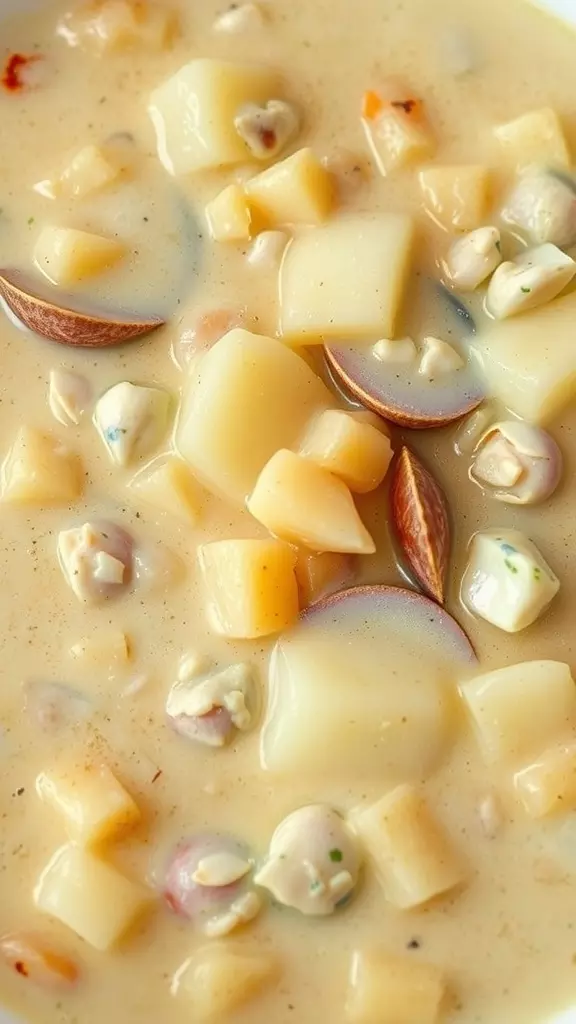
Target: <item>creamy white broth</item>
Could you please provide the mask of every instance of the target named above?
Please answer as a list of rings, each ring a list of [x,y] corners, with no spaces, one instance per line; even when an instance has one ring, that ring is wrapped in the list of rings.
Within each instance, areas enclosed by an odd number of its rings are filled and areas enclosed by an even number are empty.
[[[425,101],[438,142],[437,163],[485,163],[494,168],[494,209],[508,180],[500,167],[491,127],[545,104],[557,109],[574,152],[576,129],[570,91],[575,39],[561,26],[518,1],[462,5],[449,0],[378,5],[372,0],[297,3],[269,0],[270,24],[261,33],[215,34],[212,25],[223,9],[215,2],[193,6],[173,1],[182,28],[169,50],[99,57],[70,48],[53,32],[67,5],[51,4],[44,14],[8,20],[2,31],[1,54],[42,52],[38,88],[12,95],[0,90],[0,131],[3,165],[0,265],[30,269],[32,247],[45,221],[121,236],[131,251],[124,264],[80,287],[85,299],[167,317],[167,327],[145,339],[109,351],[65,348],[22,332],[2,318],[3,367],[0,421],[4,453],[23,423],[52,433],[80,453],[87,473],[84,495],[69,508],[13,508],[3,503],[1,540],[6,595],[0,609],[3,650],[0,713],[2,721],[0,931],[34,930],[47,936],[79,961],[80,979],[74,988],[52,993],[6,967],[0,975],[2,1000],[30,1022],[94,1024],[104,1017],[182,1022],[192,1019],[185,995],[171,996],[172,977],[187,958],[210,941],[193,924],[170,913],[161,899],[117,948],[101,953],[34,906],[31,894],[41,872],[66,837],[62,820],[35,793],[35,779],[66,751],[80,772],[85,761],[106,762],[139,804],[144,818],[135,831],[102,847],[102,857],[136,880],[152,887],[167,850],[183,838],[205,832],[229,834],[245,843],[259,862],[265,857],[273,831],[286,814],[306,804],[326,802],[343,814],[378,800],[400,780],[374,775],[274,774],[261,770],[260,747],[264,708],[253,730],[215,751],[177,737],[165,722],[165,702],[182,654],[193,651],[209,664],[252,663],[264,706],[273,636],[250,641],[219,638],[207,626],[196,547],[214,540],[268,536],[252,515],[215,496],[205,495],[199,524],[192,528],[138,500],[125,484],[146,459],[123,468],[113,466],[87,414],[76,428],[54,422],[47,403],[49,371],[62,366],[87,376],[96,398],[121,380],[166,388],[177,399],[186,381],[173,356],[181,331],[210,309],[246,310],[251,330],[274,336],[278,324],[277,269],[248,266],[245,245],[213,244],[205,227],[203,205],[232,180],[245,180],[254,167],[171,178],[161,168],[146,107],[150,91],[196,56],[259,62],[279,69],[304,122],[288,151],[310,144],[321,157],[344,147],[369,161],[358,113],[362,94],[389,74],[402,75]],[[537,1024],[574,1002],[573,925],[570,896],[575,874],[566,814],[530,821],[511,793],[510,772],[487,766],[458,706],[442,764],[421,787],[469,870],[463,886],[422,908],[400,910],[388,903],[369,863],[349,904],[323,920],[267,904],[255,920],[228,938],[235,946],[278,958],[279,978],[229,1015],[234,1022],[312,1022],[321,1013],[343,1022],[351,957],[361,947],[440,967],[451,993],[443,1020],[487,1024],[503,1019]],[[405,441],[420,454],[448,495],[454,539],[446,604],[474,642],[482,671],[535,658],[564,660],[574,668],[572,606],[576,596],[572,477],[574,413],[568,408],[551,427],[565,457],[564,482],[548,503],[528,509],[497,504],[467,479],[469,457],[452,453],[458,425],[430,433],[393,430],[393,448]],[[520,528],[536,542],[562,583],[549,613],[525,631],[509,636],[463,610],[459,590],[472,533],[492,526]],[[60,530],[102,517],[118,523],[155,552],[169,551],[168,580],[87,609],[67,587],[55,553]],[[384,179],[374,172],[358,189],[342,191],[343,210],[413,212],[420,226],[415,268],[398,333],[463,338],[461,327],[423,281],[437,277],[436,263],[447,249],[447,236],[422,214],[415,174],[410,170]],[[135,138],[135,175],[92,198],[48,201],[32,186],[58,171],[82,145],[128,131]],[[385,485],[356,503],[378,546],[376,556],[360,556],[355,582],[405,584],[391,547]],[[81,668],[67,653],[82,637],[103,637],[113,629],[129,636],[134,657],[121,669]],[[63,683],[89,702],[87,718],[73,702],[69,720],[43,729],[32,684]],[[469,76],[454,78],[449,65],[463,45],[456,33],[464,33],[478,64]],[[502,826],[488,839],[478,808],[494,793],[501,808]],[[386,669],[408,671],[400,650]],[[469,305],[481,317],[475,295]]]

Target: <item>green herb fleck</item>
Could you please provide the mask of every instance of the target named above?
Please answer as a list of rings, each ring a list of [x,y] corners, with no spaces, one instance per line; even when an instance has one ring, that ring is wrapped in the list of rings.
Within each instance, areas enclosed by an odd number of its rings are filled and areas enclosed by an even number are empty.
[[[505,566],[514,574],[518,574],[518,569],[508,558],[504,560],[504,562]]]
[[[29,224],[27,225],[32,225],[34,222],[35,218],[31,216],[30,218],[29,216],[27,223]]]
[[[313,880],[310,884],[310,891],[313,892],[317,892],[321,887],[321,882],[318,880]]]
[[[540,568],[539,567],[535,567],[534,566],[533,571],[534,580],[539,582],[540,581],[542,577],[542,573]]]
[[[526,294],[530,294],[531,290],[531,288],[529,287],[521,286],[521,289],[522,293]]]
[[[329,856],[332,862],[336,863],[340,863],[343,859],[343,855],[341,850],[337,848],[330,850]]]

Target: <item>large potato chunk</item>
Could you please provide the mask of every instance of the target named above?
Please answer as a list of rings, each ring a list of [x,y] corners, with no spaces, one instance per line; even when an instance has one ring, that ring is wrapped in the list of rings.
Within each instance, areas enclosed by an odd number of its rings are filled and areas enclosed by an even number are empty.
[[[204,356],[193,370],[184,400],[176,437],[178,449],[208,488],[241,505],[252,490],[263,467],[277,449],[295,447],[313,415],[334,404],[327,389],[306,362],[279,341],[236,329],[226,335]]]
[[[244,947],[222,942],[199,948],[177,973],[176,985],[178,994],[186,1000],[191,1016],[191,1021],[203,1022],[213,1020],[219,1022],[232,1011],[251,999],[275,979],[278,973],[278,965],[275,959],[266,953],[252,952]]]
[[[58,766],[43,772],[38,776],[36,785],[39,796],[63,817],[70,838],[81,845],[90,846],[111,838],[139,822],[140,812],[136,803],[106,765],[78,765],[68,764]]]
[[[264,103],[278,95],[278,78],[271,70],[261,67],[207,59],[196,59],[186,65],[153,92],[150,99],[149,110],[156,132],[159,156],[165,167],[174,175],[181,175],[208,168],[230,165],[252,159],[250,149],[235,127],[234,120],[241,108],[250,103]]]
[[[377,488],[386,475],[393,453],[389,439],[380,429],[342,410],[327,410],[314,421],[300,448],[300,453],[341,478],[354,493],[365,493]]]
[[[291,340],[307,344],[321,342],[324,338],[337,339],[393,337],[395,324],[407,282],[413,239],[413,224],[409,217],[395,214],[373,216],[362,214],[341,218],[295,239],[287,250],[280,274],[281,332]]]
[[[249,639],[281,632],[295,621],[298,615],[298,591],[295,573],[296,553],[286,544],[273,540],[246,540],[215,541],[199,548],[199,556],[208,602],[208,617],[213,629],[224,636],[241,639]]]
[[[310,148],[303,148],[283,161],[274,165],[246,183],[245,190],[250,204],[266,226],[271,227],[295,223],[317,224],[327,219],[333,204],[333,188],[330,175]]]
[[[541,108],[529,112],[512,121],[497,126],[494,130],[494,134],[502,149],[502,153],[506,160],[519,170],[534,165],[569,168],[571,163],[570,153],[559,117],[553,108]]]
[[[289,541],[306,546],[316,551],[327,551],[362,554],[372,554],[375,550],[375,545],[359,516],[349,490],[344,483],[322,467],[303,457],[286,450],[280,450],[272,457],[263,470],[248,501],[248,510],[271,532]]]
[[[479,227],[484,220],[488,199],[489,174],[486,167],[473,165],[431,167],[420,172],[419,179],[426,209],[443,228],[469,231]]]
[[[1,500],[8,504],[45,506],[67,504],[79,497],[83,489],[83,472],[81,462],[75,454],[64,447],[55,437],[44,434],[30,427],[22,427],[18,433],[2,467],[2,485]]]
[[[37,267],[52,283],[61,286],[71,285],[88,277],[94,276],[113,266],[125,255],[125,247],[118,241],[76,229],[52,226],[46,226],[38,237],[34,250],[34,260]]]
[[[549,749],[537,757],[535,761],[515,775],[514,782],[516,792],[527,813],[534,818],[539,818],[554,812],[560,811],[567,813],[576,809],[576,744],[572,743]]]
[[[454,849],[449,839],[421,796],[410,785],[402,785],[387,794],[375,804],[356,813],[353,822],[357,832],[364,842],[387,899],[397,907],[405,909],[421,905],[459,885],[465,879],[465,870],[461,859]]]
[[[571,293],[537,311],[495,324],[471,342],[471,350],[486,381],[487,391],[520,417],[538,423],[546,423],[559,413],[576,393],[576,332],[574,328],[576,317],[576,294]]]
[[[576,688],[568,665],[554,661],[533,661],[512,665],[480,676],[461,686],[461,693],[470,713],[485,760],[490,763],[509,758],[527,757],[544,749],[549,743],[557,741],[572,730],[576,724]]]
[[[346,1004],[346,1018],[353,1024],[438,1024],[441,1018],[441,1006],[445,992],[445,985],[442,973],[438,968],[432,965],[390,955],[380,950],[372,949],[357,951],[353,957],[348,996]]]
[[[63,923],[96,949],[104,951],[115,945],[143,913],[150,901],[150,895],[142,888],[126,878],[113,868],[89,852],[75,845],[68,845],[59,849],[42,873],[34,891],[34,900],[38,909]]]

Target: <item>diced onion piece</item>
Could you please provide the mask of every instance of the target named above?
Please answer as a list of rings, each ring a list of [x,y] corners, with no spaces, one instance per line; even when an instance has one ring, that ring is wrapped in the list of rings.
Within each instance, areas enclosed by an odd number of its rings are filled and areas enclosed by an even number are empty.
[[[489,277],[501,262],[500,231],[495,227],[481,227],[460,238],[452,245],[444,262],[444,268],[451,282],[459,289],[463,291],[473,291]]]

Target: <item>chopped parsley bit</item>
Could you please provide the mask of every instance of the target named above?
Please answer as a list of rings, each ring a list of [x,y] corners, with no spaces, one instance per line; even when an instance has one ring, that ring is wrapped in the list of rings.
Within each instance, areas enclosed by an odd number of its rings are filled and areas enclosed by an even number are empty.
[[[343,855],[340,849],[335,848],[330,851],[329,855],[332,862],[336,863],[340,863],[343,859]]]
[[[29,224],[27,225],[32,225],[34,222],[35,218],[32,216],[30,218],[29,216],[27,223]]]
[[[310,884],[310,891],[313,892],[317,892],[321,887],[322,883],[317,879],[313,880]]]
[[[514,574],[518,574],[518,569],[507,557],[504,561],[504,563],[509,570]]]
[[[534,581],[540,581],[542,577],[542,573],[540,568],[538,567],[534,567],[533,570]]]
[[[507,555],[513,555],[518,553],[515,547],[505,542],[501,542],[501,550]]]
[[[531,291],[531,287],[521,286],[521,291],[526,294],[529,294]]]

